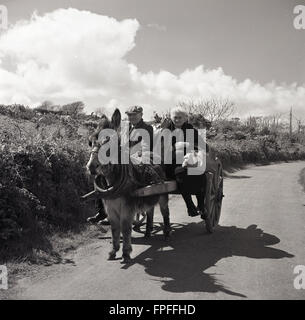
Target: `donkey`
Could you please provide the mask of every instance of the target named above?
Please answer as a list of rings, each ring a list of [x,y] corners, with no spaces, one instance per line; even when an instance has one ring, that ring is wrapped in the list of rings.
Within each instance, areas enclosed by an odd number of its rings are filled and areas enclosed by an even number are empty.
[[[152,212],[147,218],[146,232],[144,236],[149,237],[152,230],[153,218],[153,211],[148,209],[152,208],[159,203],[161,213],[163,217],[164,225],[163,231],[166,240],[169,237],[171,229],[170,224],[168,202],[168,194],[157,195],[140,198],[133,197],[125,193],[121,195],[119,193],[114,197],[106,197],[114,187],[120,188],[120,184],[127,177],[123,177],[126,164],[113,164],[110,162],[107,164],[100,163],[98,156],[99,149],[104,142],[98,142],[97,137],[100,131],[104,129],[110,128],[114,130],[119,134],[121,123],[121,113],[117,108],[112,115],[111,121],[107,118],[103,119],[100,124],[98,130],[89,144],[92,148],[89,161],[86,166],[89,173],[95,176],[95,185],[97,190],[101,192],[101,196],[106,210],[111,227],[112,235],[112,249],[109,253],[108,260],[115,260],[117,251],[120,249],[120,235],[122,232],[123,238],[123,263],[128,263],[131,259],[130,254],[132,250],[131,240],[132,226],[136,213],[147,211]],[[109,187],[105,190],[100,188],[98,181],[103,179]],[[120,147],[121,140],[119,136],[118,142]]]

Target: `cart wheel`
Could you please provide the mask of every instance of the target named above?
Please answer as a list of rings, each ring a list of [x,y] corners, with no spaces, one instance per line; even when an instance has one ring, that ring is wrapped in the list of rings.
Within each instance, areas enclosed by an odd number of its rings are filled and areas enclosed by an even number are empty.
[[[207,173],[207,184],[205,202],[206,212],[206,216],[204,217],[207,233],[213,233],[215,228],[218,224],[220,217],[222,204],[223,194],[223,171],[221,166],[219,166],[217,171],[214,174],[210,172]]]
[[[137,228],[138,228],[143,225],[146,218],[146,213],[144,212],[140,213],[137,213],[133,222],[134,227]]]

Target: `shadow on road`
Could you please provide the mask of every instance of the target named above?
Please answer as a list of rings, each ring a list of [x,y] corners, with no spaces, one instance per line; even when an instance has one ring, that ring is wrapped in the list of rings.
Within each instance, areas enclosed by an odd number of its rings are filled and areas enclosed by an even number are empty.
[[[211,235],[205,233],[204,222],[183,225],[179,224],[173,224],[173,234],[168,242],[164,241],[162,234],[154,235],[149,241],[142,238],[133,238],[133,245],[151,244],[151,247],[133,259],[132,265],[127,265],[122,268],[128,268],[136,263],[144,266],[146,273],[152,276],[163,278],[162,290],[178,293],[189,292],[207,292],[212,293],[219,292],[223,292],[229,295],[247,298],[245,295],[233,291],[223,285],[217,281],[216,274],[205,273],[205,271],[211,267],[215,266],[218,261],[224,258],[235,256],[246,257],[256,259],[274,259],[291,258],[293,255],[281,250],[267,247],[279,243],[280,239],[273,235],[264,232],[255,225],[251,225],[245,229],[232,226],[221,226]]]
[[[227,175],[226,178],[229,179],[248,179],[252,178],[252,176],[242,175]]]

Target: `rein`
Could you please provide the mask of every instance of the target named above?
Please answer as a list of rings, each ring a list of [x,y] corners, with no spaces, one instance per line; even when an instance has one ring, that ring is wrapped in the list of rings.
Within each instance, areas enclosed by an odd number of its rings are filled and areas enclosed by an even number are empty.
[[[135,167],[131,164],[126,164],[122,165],[117,165],[115,175],[120,178],[116,182],[108,188],[107,183],[105,177],[101,175],[95,176],[94,184],[95,190],[97,190],[103,198],[108,199],[114,199],[120,197],[124,195],[131,194],[135,190],[140,187],[147,185],[140,182],[134,175]]]

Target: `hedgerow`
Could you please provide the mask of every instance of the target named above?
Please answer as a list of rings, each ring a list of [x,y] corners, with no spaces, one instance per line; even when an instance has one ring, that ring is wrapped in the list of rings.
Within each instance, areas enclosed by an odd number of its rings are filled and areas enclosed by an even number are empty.
[[[38,138],[31,142],[25,138],[14,141],[7,141],[1,145],[0,166],[0,247],[5,249],[10,241],[23,241],[30,238],[35,234],[47,234],[54,230],[74,230],[78,229],[87,216],[90,208],[80,202],[80,196],[89,191],[92,187],[85,171],[85,164],[88,159],[88,153],[82,142],[50,139],[44,140]],[[31,247],[32,243],[27,243]]]

